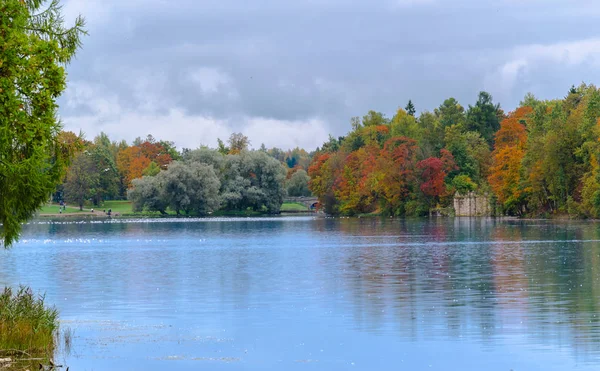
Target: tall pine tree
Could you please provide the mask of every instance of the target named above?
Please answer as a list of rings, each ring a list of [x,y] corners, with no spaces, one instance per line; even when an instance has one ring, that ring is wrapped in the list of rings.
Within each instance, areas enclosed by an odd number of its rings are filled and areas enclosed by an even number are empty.
[[[409,100],[407,105],[405,108],[405,109],[408,114],[409,115],[414,117],[416,112],[415,107],[411,100]]]

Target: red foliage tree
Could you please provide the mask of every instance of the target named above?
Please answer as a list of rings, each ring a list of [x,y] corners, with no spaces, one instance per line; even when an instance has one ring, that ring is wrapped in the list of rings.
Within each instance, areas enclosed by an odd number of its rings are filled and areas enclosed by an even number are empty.
[[[432,197],[440,197],[446,195],[445,179],[449,172],[457,169],[453,156],[449,151],[443,149],[440,151],[441,157],[437,158],[432,157],[419,162],[416,166],[422,170],[421,177],[423,181],[420,186],[421,191],[427,196]]]

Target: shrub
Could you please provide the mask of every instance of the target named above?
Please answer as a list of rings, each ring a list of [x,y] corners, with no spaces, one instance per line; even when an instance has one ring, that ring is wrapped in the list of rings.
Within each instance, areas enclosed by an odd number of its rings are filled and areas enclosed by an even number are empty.
[[[15,292],[7,286],[0,296],[0,349],[7,349],[39,353],[44,352],[51,355],[55,347],[55,335],[58,329],[58,310],[53,307],[45,307],[44,296],[40,295],[34,295],[31,289],[22,286]]]
[[[471,180],[470,176],[464,175],[457,175],[452,181],[452,185],[456,190],[460,194],[465,195],[477,189],[477,184]]]

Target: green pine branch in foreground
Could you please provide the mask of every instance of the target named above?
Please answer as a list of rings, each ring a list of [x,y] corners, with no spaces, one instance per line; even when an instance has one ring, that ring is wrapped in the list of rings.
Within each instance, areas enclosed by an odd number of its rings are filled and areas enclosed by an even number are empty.
[[[43,203],[61,180],[73,150],[58,138],[61,126],[57,116],[56,100],[66,88],[65,66],[75,55],[76,50],[81,46],[81,37],[86,34],[84,18],[78,17],[72,27],[65,27],[59,0],[3,0],[0,6],[0,201],[0,236],[4,246],[10,246],[18,237],[22,223],[29,219]]]

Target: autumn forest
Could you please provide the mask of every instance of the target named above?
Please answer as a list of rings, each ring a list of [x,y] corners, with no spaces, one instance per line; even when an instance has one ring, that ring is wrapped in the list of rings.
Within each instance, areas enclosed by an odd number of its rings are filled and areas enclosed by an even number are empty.
[[[201,214],[220,209],[251,209],[277,213],[284,196],[317,196],[327,214],[411,216],[426,215],[433,209],[451,212],[453,195],[472,192],[489,196],[495,214],[534,217],[560,215],[595,218],[600,216],[600,166],[598,161],[600,148],[600,91],[595,86],[583,84],[567,91],[565,97],[553,100],[539,100],[529,93],[512,112],[505,112],[489,93],[481,92],[473,105],[463,106],[454,98],[447,99],[437,108],[417,114],[412,100],[390,118],[379,112],[372,111],[350,120],[351,130],[343,137],[332,137],[313,152],[300,149],[286,150],[262,147],[250,151],[248,138],[236,132],[225,142],[219,140],[218,148],[177,149],[172,142],[158,140],[149,135],[130,144],[112,140],[104,133],[89,141],[73,133],[63,132],[60,139],[77,152],[62,184],[53,197],[81,204],[87,202],[99,206],[103,200],[130,198],[138,210],[165,212],[169,209],[188,214]],[[197,192],[178,200],[175,194],[186,190]],[[187,187],[181,179],[195,179]]]

